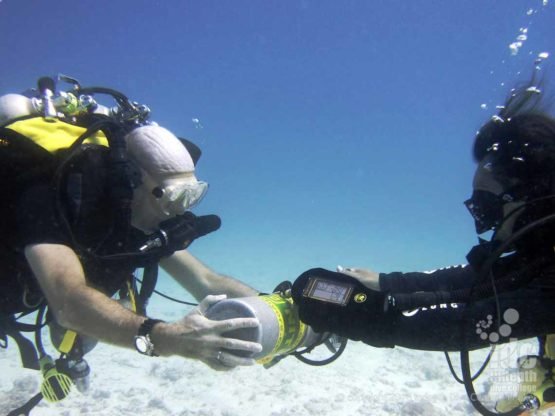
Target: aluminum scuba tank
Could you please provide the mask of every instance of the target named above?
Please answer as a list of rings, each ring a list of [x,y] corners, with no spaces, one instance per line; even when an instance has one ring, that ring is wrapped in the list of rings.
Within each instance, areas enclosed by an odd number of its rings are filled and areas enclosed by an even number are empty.
[[[11,120],[16,118],[33,114],[38,114],[37,110],[34,107],[30,98],[20,94],[7,94],[0,96],[0,125],[5,124]]]
[[[300,348],[314,346],[320,343],[324,338],[323,334],[317,333],[299,320],[298,313],[291,299],[278,293],[267,295],[229,299],[225,299],[210,307],[205,314],[208,319],[217,320],[246,317],[256,317],[260,322],[259,327],[238,329],[224,333],[228,337],[260,343],[263,350],[256,354],[251,353],[234,351],[233,354],[247,356],[256,359],[258,363],[263,364],[269,363],[276,358],[287,355]]]
[[[85,95],[77,97],[69,93],[61,92],[54,96],[49,96],[49,102],[37,97],[31,98],[24,95],[11,93],[0,96],[0,125],[3,125],[14,119],[25,116],[36,115],[44,115],[44,109],[47,108],[51,118],[54,118],[53,114],[58,114],[58,109],[61,115],[73,116],[74,115],[88,113],[102,114],[108,116],[112,116],[115,110],[107,107],[96,102],[93,97]]]

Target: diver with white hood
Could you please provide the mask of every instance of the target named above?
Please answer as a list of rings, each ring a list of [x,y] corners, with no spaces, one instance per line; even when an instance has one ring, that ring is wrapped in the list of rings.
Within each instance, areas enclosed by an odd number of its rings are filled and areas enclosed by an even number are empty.
[[[229,331],[259,327],[258,318],[244,317],[214,321],[203,316],[208,308],[226,297],[253,296],[259,292],[236,280],[212,271],[184,249],[195,239],[220,227],[220,220],[216,215],[196,216],[188,211],[206,195],[208,185],[195,177],[195,165],[201,152],[195,145],[148,121],[149,108],[130,101],[122,93],[105,88],[82,88],[76,80],[62,75],[59,80],[69,82],[74,88],[69,92],[56,92],[56,82],[50,78],[40,78],[38,90],[26,95],[10,94],[0,97],[0,172],[6,193],[2,204],[0,230],[3,236],[1,254],[0,339],[6,348],[9,336],[18,344],[24,366],[41,370],[44,376],[41,392],[19,411],[27,412],[43,397],[53,402],[66,397],[73,381],[87,375],[89,370],[82,356],[98,341],[135,349],[148,357],[177,355],[200,360],[214,369],[221,370],[254,363],[252,356],[263,349],[259,343],[225,336]],[[196,308],[177,322],[164,322],[147,316],[146,305],[156,282],[158,263],[198,300],[202,300]],[[46,320],[51,325],[52,340],[62,355],[55,362],[44,350],[39,333]],[[95,93],[113,96],[117,106],[109,108],[96,102]],[[17,318],[38,311],[36,326],[22,323]],[[133,272],[142,268],[144,273],[140,290]],[[36,347],[23,335],[25,331],[35,332]]]

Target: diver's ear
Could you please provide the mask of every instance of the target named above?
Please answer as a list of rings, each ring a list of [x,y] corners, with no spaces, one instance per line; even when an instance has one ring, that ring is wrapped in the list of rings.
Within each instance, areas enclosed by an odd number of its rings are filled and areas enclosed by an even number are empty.
[[[201,149],[195,144],[188,140],[184,138],[178,137],[178,138],[185,147],[189,153],[192,159],[195,166],[197,165],[198,160],[199,160],[202,153]]]

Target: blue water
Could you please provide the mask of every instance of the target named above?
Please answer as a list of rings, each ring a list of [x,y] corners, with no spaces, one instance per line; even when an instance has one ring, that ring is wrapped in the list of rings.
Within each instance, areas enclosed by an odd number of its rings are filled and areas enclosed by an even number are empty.
[[[77,77],[83,85],[110,86],[151,107],[155,121],[199,144],[204,152],[197,175],[212,185],[197,213],[217,213],[223,218],[222,230],[195,243],[191,250],[210,266],[268,290],[281,280],[292,279],[307,268],[318,266],[333,268],[338,264],[366,267],[381,271],[431,269],[463,261],[475,239],[473,224],[462,203],[470,194],[473,165],[469,152],[475,131],[494,112],[516,80],[528,77],[538,52],[553,52],[555,6],[542,0],[402,1],[234,1],[120,0],[78,1],[0,0],[0,31],[1,47],[0,93],[17,92],[32,86],[41,75],[62,73]],[[529,29],[518,55],[512,56],[509,46],[522,33],[521,28]]]
[[[223,229],[195,243],[190,249],[209,265],[265,290],[314,266],[333,268],[338,264],[371,268],[380,271],[431,269],[465,261],[465,255],[475,240],[473,224],[462,203],[471,191],[473,164],[469,151],[475,131],[492,114],[516,81],[528,78],[539,52],[553,53],[555,7],[546,0],[448,1],[232,1],[76,1],[0,0],[0,34],[1,44],[0,93],[17,92],[33,86],[39,76],[62,73],[77,77],[83,85],[110,86],[151,107],[155,121],[199,144],[204,152],[197,175],[211,184],[210,192],[196,213],[216,213],[223,218]],[[528,37],[514,56],[509,47],[523,33]],[[553,72],[544,64],[543,73]]]

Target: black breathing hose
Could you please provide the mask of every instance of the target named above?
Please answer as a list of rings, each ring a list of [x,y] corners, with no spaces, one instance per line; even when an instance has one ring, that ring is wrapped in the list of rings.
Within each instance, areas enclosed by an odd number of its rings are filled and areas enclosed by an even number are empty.
[[[127,96],[116,90],[108,88],[102,87],[87,87],[83,88],[79,88],[76,90],[76,94],[81,95],[85,95],[104,94],[112,96],[116,100],[117,104],[127,109],[133,109],[133,105],[130,102]]]
[[[470,400],[475,409],[485,416],[517,416],[527,409],[522,404],[507,412],[493,412],[485,407],[479,399],[473,385],[470,364],[466,333],[464,323],[468,322],[468,305],[472,297],[473,287],[472,287],[465,311],[466,316],[463,319],[462,331],[463,347],[460,352],[461,364],[461,368],[465,389]],[[488,258],[479,272],[477,281],[482,282],[486,280],[490,274],[494,264],[512,244],[530,232],[539,227],[555,221],[555,214],[551,214],[531,223],[522,228],[501,244]],[[491,288],[495,289],[494,284]]]

